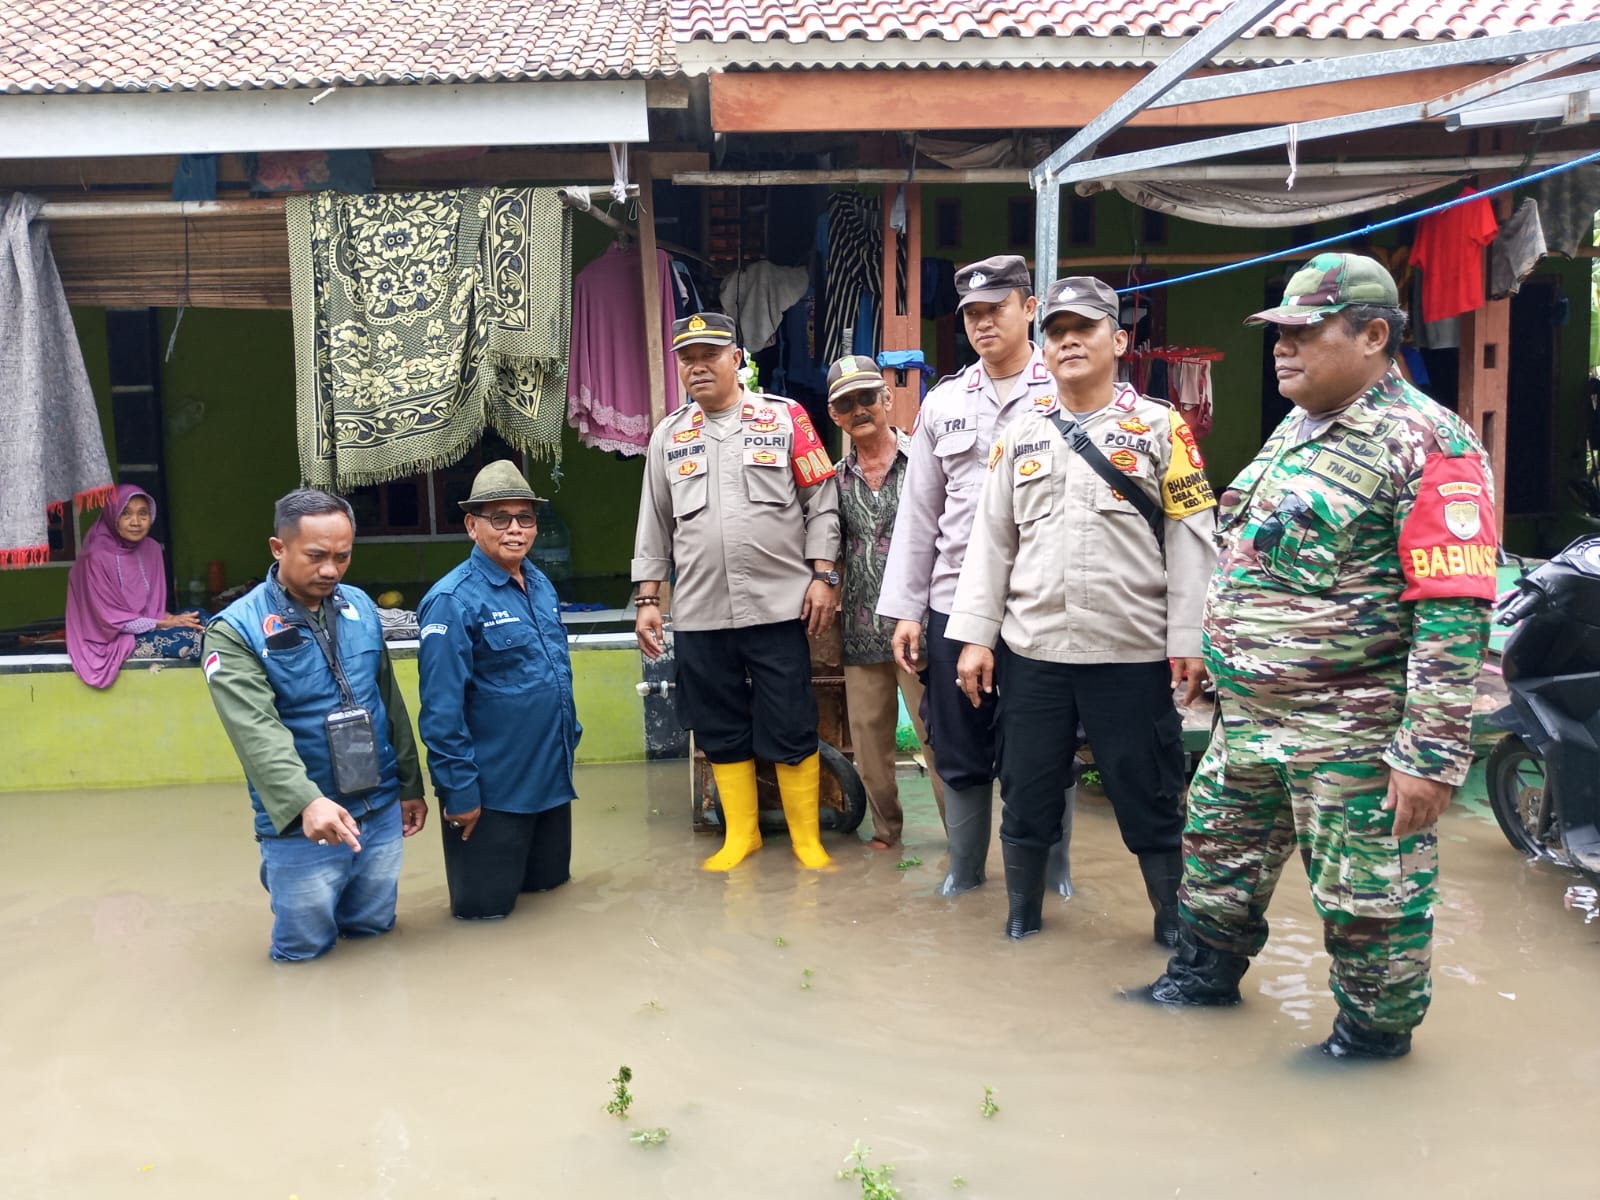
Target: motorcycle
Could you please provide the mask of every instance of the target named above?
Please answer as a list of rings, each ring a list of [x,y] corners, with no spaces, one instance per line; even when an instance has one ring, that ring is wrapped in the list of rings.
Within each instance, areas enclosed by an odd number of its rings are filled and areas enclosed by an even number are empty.
[[[1503,626],[1515,626],[1502,652],[1502,667],[1511,702],[1491,716],[1490,723],[1507,732],[1490,755],[1486,766],[1488,797],[1497,822],[1512,845],[1528,856],[1547,858],[1576,867],[1594,883],[1600,883],[1600,535],[1577,539],[1553,559],[1524,574],[1496,606],[1496,620]]]

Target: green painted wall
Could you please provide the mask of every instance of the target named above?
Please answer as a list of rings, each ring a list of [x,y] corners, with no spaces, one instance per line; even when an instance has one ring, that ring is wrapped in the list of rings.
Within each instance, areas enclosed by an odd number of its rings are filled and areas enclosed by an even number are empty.
[[[64,612],[69,564],[35,566],[19,570],[0,571],[0,629],[38,621],[59,620]],[[73,317],[98,409],[113,472],[116,466],[111,428],[111,398],[106,350],[106,334],[103,311],[98,309],[73,309]],[[79,516],[80,535],[98,516],[98,509]]]
[[[184,312],[171,358],[162,364],[163,405],[167,423],[169,512],[173,533],[167,551],[181,588],[193,574],[204,578],[208,561],[221,560],[229,585],[260,575],[271,562],[267,547],[272,501],[299,482],[294,422],[292,319],[288,312],[190,308]],[[620,604],[629,592],[627,577],[643,463],[581,446],[573,430],[565,428],[560,482],[546,463],[533,464],[529,477],[570,529],[574,574],[581,577],[570,598]],[[458,539],[419,543],[359,543],[349,578],[358,585],[399,584],[409,605],[416,605],[426,587],[461,560],[468,548],[464,533]],[[61,565],[0,574],[0,628],[59,617],[64,609],[67,568]],[[73,314],[111,447],[110,394],[103,309],[79,309]],[[580,217],[574,227],[574,263],[579,268],[607,248],[610,234],[596,222]],[[159,337],[164,351],[178,313],[162,311]]]
[[[70,672],[0,675],[0,727],[8,730],[6,769],[0,777],[0,792],[142,787],[199,783],[243,782],[242,772],[212,708],[201,673],[197,668],[125,669],[111,689],[102,692],[86,687]],[[644,757],[642,709],[633,687],[641,677],[639,653],[629,649],[594,649],[573,653],[575,698],[584,733],[578,752],[578,762],[625,761]],[[418,710],[416,659],[398,657],[395,670],[413,718]],[[159,714],[157,719],[134,719],[140,714]]]

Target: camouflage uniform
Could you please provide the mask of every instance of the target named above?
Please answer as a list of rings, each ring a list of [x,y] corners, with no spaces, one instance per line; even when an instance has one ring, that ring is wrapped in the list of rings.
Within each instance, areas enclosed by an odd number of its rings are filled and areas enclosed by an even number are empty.
[[[1482,446],[1466,423],[1391,373],[1311,438],[1301,437],[1303,412],[1293,411],[1218,502],[1219,559],[1203,621],[1204,656],[1217,688],[1221,719],[1190,792],[1181,913],[1204,941],[1233,954],[1255,955],[1267,939],[1266,909],[1289,851],[1298,847],[1333,961],[1330,985],[1342,1011],[1373,1030],[1403,1034],[1422,1021],[1430,999],[1430,949],[1438,860],[1437,835],[1432,828],[1398,840],[1389,835],[1394,815],[1383,810],[1390,767],[1458,786],[1470,768],[1470,712],[1486,641],[1494,572],[1495,514]]]

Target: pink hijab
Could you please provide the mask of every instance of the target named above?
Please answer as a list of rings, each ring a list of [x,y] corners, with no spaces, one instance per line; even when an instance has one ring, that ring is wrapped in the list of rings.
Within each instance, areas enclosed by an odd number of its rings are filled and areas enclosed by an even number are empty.
[[[133,498],[144,497],[155,517],[155,500],[135,484],[118,485],[113,498],[87,533],[69,574],[66,619],[67,648],[74,670],[87,685],[104,689],[114,683],[121,666],[134,648],[135,636],[123,629],[128,622],[143,619],[156,621],[166,614],[166,585],[163,554],[160,545],[148,536],[135,544],[121,538],[116,523]]]

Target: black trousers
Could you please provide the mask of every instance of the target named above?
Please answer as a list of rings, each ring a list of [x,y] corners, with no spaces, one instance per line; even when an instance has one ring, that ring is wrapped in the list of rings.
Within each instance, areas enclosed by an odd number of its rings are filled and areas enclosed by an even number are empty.
[[[957,684],[957,663],[964,644],[945,637],[949,615],[930,610],[926,636],[927,669],[922,674],[924,685],[923,715],[930,745],[934,749],[935,769],[947,787],[959,789],[991,785],[996,776],[996,702],[993,694],[984,697],[980,706],[975,709]],[[997,655],[997,680],[999,675],[999,660],[1005,656],[1003,651]]]
[[[1059,840],[1065,789],[1069,785],[1080,723],[1093,749],[1095,763],[1127,849],[1137,854],[1169,852],[1180,848],[1183,825],[1182,795],[1185,782],[1181,719],[1173,703],[1168,663],[1064,664],[1027,659],[1006,650],[998,720],[1003,840],[1024,846],[1049,847]]]
[[[571,835],[571,802],[534,814],[503,812],[484,808],[469,840],[463,841],[460,831],[450,826],[448,816],[440,821],[447,882],[453,916],[464,919],[502,918],[511,912],[520,893],[549,891],[570,879]]]
[[[742,762],[757,757],[774,763],[797,764],[818,750],[818,711],[812,686],[810,647],[802,621],[797,620],[749,627],[675,633],[676,684],[674,693],[679,724],[694,731],[697,745],[712,763]]]

